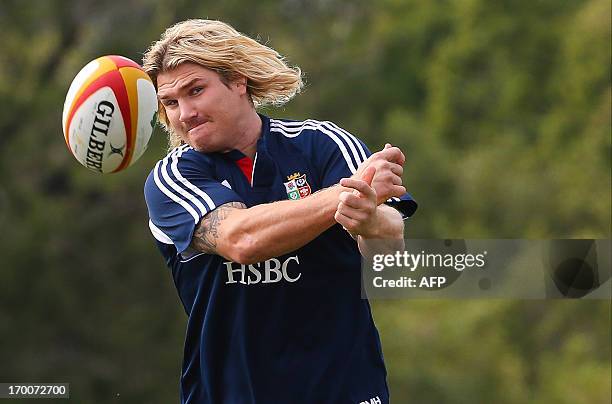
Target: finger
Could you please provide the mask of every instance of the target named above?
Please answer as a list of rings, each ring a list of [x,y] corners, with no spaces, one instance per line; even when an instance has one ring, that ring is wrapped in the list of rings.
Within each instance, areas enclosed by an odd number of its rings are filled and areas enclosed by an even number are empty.
[[[369,185],[362,180],[359,180],[351,178],[344,178],[340,180],[340,184],[345,187],[354,189],[360,192],[366,198],[376,198],[376,191]]]
[[[393,162],[400,164],[403,164],[405,160],[404,156],[400,149],[396,147],[389,147],[382,150],[376,153],[381,158],[388,161]]]
[[[357,221],[353,219],[346,216],[339,212],[336,212],[334,216],[335,221],[338,223],[346,229],[350,231],[356,229],[358,225]]]
[[[403,174],[404,169],[403,169],[402,165],[401,165],[394,163],[389,163],[389,170],[395,174],[396,175],[401,177]]]
[[[406,160],[404,153],[403,153],[400,148],[401,158],[400,156],[400,161],[398,163],[402,165],[404,165]]]
[[[404,163],[399,161],[403,159],[403,155],[399,149],[395,147],[388,145],[391,147],[386,147],[380,151],[377,152],[369,156],[366,160],[360,164],[358,168],[356,173],[351,178],[356,178],[363,177],[363,173],[368,167],[372,165],[376,165],[380,166],[383,162],[395,162],[398,164],[402,164]]]
[[[379,161],[372,163],[372,167],[376,167],[377,173],[377,175],[381,173],[387,172],[389,171],[398,176],[402,176],[404,170],[402,166],[396,163],[394,163],[386,161]]]
[[[371,186],[372,180],[373,179],[375,174],[376,174],[376,168],[373,166],[368,166],[364,171],[361,179],[369,186]]]
[[[406,194],[406,189],[404,186],[400,185],[392,185],[394,186],[385,187],[383,192],[380,193],[380,198],[376,200],[378,204],[382,203],[393,197],[397,197],[398,198]]]
[[[382,151],[390,150],[393,152],[392,157],[393,155],[393,160],[387,160],[389,161],[393,161],[399,164],[403,165],[405,162],[405,156],[401,149],[396,146],[393,146],[389,144],[388,143]],[[386,146],[388,145],[389,147]]]
[[[373,187],[376,189],[381,186],[385,184],[390,185],[400,185],[404,184],[402,178],[391,173],[386,173],[388,174],[381,174],[375,178]]]
[[[392,172],[380,172],[375,178],[373,182],[373,184],[375,184],[379,186],[381,183],[386,183],[390,184],[401,185],[403,180],[401,176],[397,175]]]
[[[369,219],[372,212],[367,212],[361,209],[355,209],[345,204],[339,204],[338,208],[336,212],[356,221],[356,222],[363,223]],[[373,207],[372,211],[375,209]]]
[[[393,146],[389,143],[386,143],[384,149],[386,149],[391,147]]]
[[[392,188],[392,193],[391,195],[395,197],[400,197],[406,193],[406,189],[404,186],[400,185],[394,185]]]
[[[345,191],[340,194],[339,199],[342,204],[353,209],[362,211],[369,212],[375,208],[372,204],[372,201],[362,197],[360,197],[360,192],[356,191],[359,195],[356,195],[351,192]]]
[[[344,191],[340,194],[339,199],[342,204],[353,208],[359,208],[364,198],[360,198],[360,194],[358,191],[353,190],[352,192],[350,191]],[[357,194],[353,193],[357,192]]]

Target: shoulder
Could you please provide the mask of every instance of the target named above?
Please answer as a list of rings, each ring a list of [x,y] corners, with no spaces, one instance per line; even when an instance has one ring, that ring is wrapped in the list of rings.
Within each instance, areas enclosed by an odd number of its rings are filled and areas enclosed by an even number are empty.
[[[276,134],[292,139],[304,139],[314,137],[321,135],[336,134],[347,134],[349,133],[331,121],[323,121],[311,119],[302,120],[276,119],[270,118],[270,132]]]
[[[167,186],[169,182],[181,181],[183,177],[192,175],[194,173],[200,175],[204,175],[212,169],[213,165],[212,158],[206,154],[197,152],[191,147],[187,145],[182,145],[169,151],[167,155],[156,163],[150,172],[145,182],[145,195],[162,190]]]
[[[199,170],[204,171],[214,166],[213,157],[205,153],[198,152],[188,145],[182,145],[169,151],[168,154],[157,162],[149,174],[149,178],[155,176],[155,174],[161,175],[165,172],[171,173],[178,170],[181,171],[191,168],[197,167]]]
[[[270,133],[284,138],[293,143],[309,145],[316,145],[318,148],[323,147],[335,149],[339,148],[342,149],[348,148],[357,152],[364,153],[364,146],[362,141],[352,134],[331,121],[323,121],[312,119],[302,120],[274,119],[270,119]]]
[[[214,165],[213,158],[210,154],[198,152],[189,145],[182,145],[169,151],[165,157],[157,162],[156,166],[172,164],[181,166],[198,165],[204,167]]]
[[[322,121],[311,119],[301,121],[280,119],[270,119],[270,134],[278,136],[285,141],[290,142],[303,150],[309,155],[316,156],[318,165],[325,165],[331,160],[335,160],[338,156],[346,162],[353,172],[360,163],[367,159],[370,153],[365,144],[355,136],[331,121]]]

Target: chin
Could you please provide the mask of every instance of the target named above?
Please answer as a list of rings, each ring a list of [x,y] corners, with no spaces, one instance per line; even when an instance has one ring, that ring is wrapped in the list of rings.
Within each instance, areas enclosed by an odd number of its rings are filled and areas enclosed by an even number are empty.
[[[211,143],[211,133],[204,133],[200,129],[191,134],[187,133],[186,139],[188,144],[198,151],[205,152],[211,152],[215,151],[215,145]]]
[[[190,143],[190,147],[191,145],[196,151],[207,153],[215,151],[208,146],[209,145],[203,145],[195,143]]]
[[[195,149],[199,151],[206,152],[210,152],[211,146],[202,135],[197,135],[195,136],[187,136],[187,143]]]
[[[202,140],[201,138],[199,142],[198,139],[192,139],[189,143],[194,149],[200,152],[210,153],[213,152],[217,152],[221,150],[221,148],[219,147]]]

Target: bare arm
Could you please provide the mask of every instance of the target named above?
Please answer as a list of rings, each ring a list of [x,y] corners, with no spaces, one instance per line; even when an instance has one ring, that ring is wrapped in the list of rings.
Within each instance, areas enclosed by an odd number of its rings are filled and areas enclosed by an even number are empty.
[[[220,255],[235,262],[246,264],[254,263],[293,251],[308,243],[335,223],[334,216],[342,187],[331,187],[316,193],[306,198],[294,201],[289,200],[259,205],[246,209],[245,204],[233,202],[219,206],[204,217],[194,231],[191,246],[199,251]]]
[[[319,191],[304,199],[280,201],[256,206],[247,209],[243,204],[232,202],[218,207],[204,217],[194,231],[191,246],[199,251],[220,255],[235,262],[246,264],[255,263],[296,250],[309,242],[336,223],[334,215],[338,207],[338,199],[341,192],[350,190],[339,185]],[[389,145],[385,149],[373,154],[361,165],[353,177],[360,178],[364,170],[369,166],[376,168],[377,178],[370,179],[371,188],[378,190],[379,199],[378,203],[382,203],[390,197],[402,195],[406,190],[401,184],[402,165],[405,158],[400,150]]]
[[[240,202],[229,202],[218,207],[203,218],[195,229],[191,246],[199,251],[216,254],[219,235],[219,225],[234,209],[246,209],[246,205]]]

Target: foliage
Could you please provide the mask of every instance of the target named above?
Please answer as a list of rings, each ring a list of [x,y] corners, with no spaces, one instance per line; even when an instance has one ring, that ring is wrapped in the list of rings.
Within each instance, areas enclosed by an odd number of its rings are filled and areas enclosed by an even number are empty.
[[[111,2],[61,0],[35,1],[27,7],[17,0],[2,0],[0,11],[3,36],[0,64],[0,176],[0,225],[2,229],[0,287],[1,381],[70,382],[73,400],[84,404],[114,401],[164,403],[176,401],[185,319],[172,283],[149,233],[141,186],[149,170],[165,149],[164,133],[157,131],[143,159],[121,175],[97,176],[77,164],[66,150],[61,133],[63,99],[73,75],[88,61],[103,54],[121,54],[137,60],[168,24],[187,18],[219,18],[277,49],[306,72],[306,90],[283,109],[264,111],[278,117],[330,119],[361,137],[374,150],[389,141],[403,148],[408,158],[404,180],[422,207],[406,225],[409,237],[505,238],[610,237],[611,9],[609,0],[559,1],[414,0],[346,1],[261,0],[256,5],[240,0],[222,2],[134,0]],[[610,303],[595,301],[381,301],[372,303],[384,345],[393,402],[446,403],[610,403]]]

